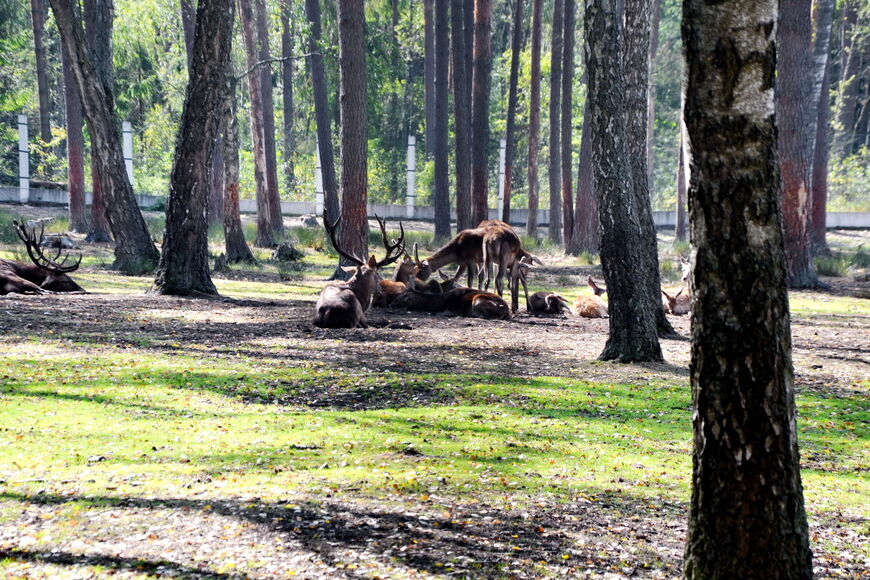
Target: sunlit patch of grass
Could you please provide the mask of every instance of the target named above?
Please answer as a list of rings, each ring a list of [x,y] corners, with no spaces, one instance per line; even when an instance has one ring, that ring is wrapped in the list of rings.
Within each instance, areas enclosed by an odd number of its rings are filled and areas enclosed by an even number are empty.
[[[791,313],[804,316],[823,315],[848,316],[870,316],[870,305],[867,301],[845,296],[836,296],[828,294],[813,292],[792,292],[789,298]]]

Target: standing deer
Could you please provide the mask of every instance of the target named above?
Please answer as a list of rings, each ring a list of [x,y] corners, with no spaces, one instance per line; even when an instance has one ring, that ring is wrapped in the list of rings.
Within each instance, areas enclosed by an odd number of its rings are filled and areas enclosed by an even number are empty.
[[[418,256],[416,245],[414,249],[415,257],[419,270],[417,277],[422,281],[428,280],[432,273],[449,264],[457,264],[460,266],[453,278],[458,279],[463,273],[467,272],[468,278],[468,287],[472,286],[474,273],[478,273],[478,289],[482,282],[479,271],[479,266],[483,261],[483,244],[484,228],[475,228],[460,231],[452,240],[443,246],[430,256],[421,261]]]
[[[324,288],[316,304],[313,325],[323,328],[367,328],[364,316],[369,307],[378,282],[377,270],[396,261],[403,254],[404,228],[400,223],[400,238],[389,243],[384,221],[377,217],[386,251],[386,257],[378,262],[373,254],[367,262],[341,248],[336,237],[336,228],[342,216],[331,225],[324,212],[324,224],[332,244],[338,254],[356,265],[342,268],[348,272],[353,272],[353,276],[345,282],[330,284]]]
[[[82,258],[81,251],[76,259],[71,259],[68,249],[70,244],[56,243],[53,248],[54,256],[46,256],[42,243],[45,237],[43,219],[25,225],[15,221],[13,223],[16,233],[25,245],[31,264],[0,258],[0,295],[11,293],[30,294],[43,294],[47,292],[85,292],[68,274],[78,269]],[[39,227],[39,234],[35,233],[37,223]]]
[[[513,312],[518,311],[518,293],[519,283],[523,285],[528,310],[529,308],[529,298],[525,276],[523,272],[524,264],[530,266],[534,263],[543,264],[540,260],[522,248],[520,239],[509,224],[498,220],[486,220],[483,239],[483,259],[487,277],[483,288],[488,289],[491,279],[492,264],[497,266],[497,272],[495,278],[495,285],[498,295],[503,295],[503,282],[505,273],[510,272],[511,307]]]

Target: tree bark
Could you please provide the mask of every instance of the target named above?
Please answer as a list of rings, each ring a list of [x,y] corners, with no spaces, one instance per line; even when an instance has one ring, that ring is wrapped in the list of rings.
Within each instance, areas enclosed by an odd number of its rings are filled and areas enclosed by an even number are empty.
[[[84,145],[82,129],[82,116],[81,103],[75,79],[66,49],[61,48],[64,82],[65,104],[67,136],[68,181],[69,201],[69,222],[71,231],[86,233],[88,228],[85,212],[84,170]]]
[[[632,168],[629,162],[624,96],[626,92],[621,63],[622,44],[615,0],[586,0],[586,55],[595,189],[600,195],[599,217],[601,224],[601,261],[609,299],[609,338],[599,359],[625,361],[662,361],[662,352],[657,338],[654,310],[650,303],[648,269],[644,267],[644,240],[636,205]]]
[[[342,194],[342,214],[341,245],[344,250],[363,259],[368,255],[367,237],[368,233],[367,206],[367,93],[366,60],[363,2],[357,0],[338,0],[341,126],[342,168],[341,186]]]
[[[294,163],[296,144],[294,130],[294,100],[293,87],[294,65],[293,55],[294,47],[294,33],[290,20],[291,5],[290,0],[282,0],[281,9],[282,35],[282,59],[283,111],[284,176],[287,190],[292,192],[295,187],[295,172]]]
[[[567,248],[567,252],[572,255],[578,255],[583,252],[598,253],[599,249],[599,210],[598,197],[593,184],[592,142],[589,103],[590,98],[587,89],[587,97],[584,109],[578,167],[576,208],[573,222],[574,230]]]
[[[539,204],[538,157],[540,124],[541,62],[542,26],[542,0],[532,0],[532,17],[530,81],[529,142],[528,165],[528,206],[527,235],[536,239],[538,223],[537,217]]]
[[[654,133],[655,121],[656,82],[657,56],[659,37],[659,28],[661,8],[661,0],[652,0],[648,62],[648,71],[649,75],[647,105],[647,134],[646,143],[647,171],[648,175],[647,180],[650,198],[655,194],[655,137]]]
[[[321,50],[321,14],[319,0],[305,0],[306,14],[311,27],[310,55],[310,63],[318,145],[321,159],[321,170],[324,188],[324,205],[327,216],[331,223],[335,222],[340,212],[337,181],[334,158],[325,69],[323,57]]]
[[[450,222],[448,132],[448,89],[449,59],[449,0],[435,0],[435,124],[434,128],[435,180],[434,202],[435,216],[435,239],[448,239],[451,233]]]
[[[193,46],[195,38],[196,12],[196,7],[193,0],[180,0],[180,9],[182,20],[183,35],[185,43],[188,71],[191,67],[193,56]]]
[[[503,192],[503,211],[501,220],[510,224],[511,196],[513,168],[516,145],[515,131],[518,96],[518,85],[519,65],[523,34],[522,29],[523,7],[523,0],[516,0],[513,18],[513,27],[511,41],[511,55],[507,119],[505,137],[506,144]]]
[[[93,157],[104,188],[107,202],[107,218],[116,242],[114,267],[126,273],[139,273],[152,270],[159,259],[159,254],[152,241],[130,185],[122,155],[121,140],[117,130],[112,87],[109,81],[112,75],[99,72],[97,55],[85,45],[84,34],[70,0],[50,0],[63,43],[70,56],[70,63],[75,75],[86,119],[88,123],[94,151]]]
[[[576,7],[575,0],[564,0],[562,77],[561,86],[562,91],[561,112],[561,185],[562,207],[562,237],[566,249],[570,244],[573,228],[572,151],[572,133],[573,125],[572,121],[574,58],[574,39],[576,16]]]
[[[451,48],[454,97],[455,139],[456,193],[457,229],[461,230],[473,227],[471,217],[471,129],[470,70],[466,66],[466,53],[470,49],[465,42],[464,4],[468,0],[452,0],[451,5]]]
[[[811,180],[812,202],[812,227],[811,238],[812,250],[814,254],[829,252],[826,240],[826,211],[828,160],[829,156],[828,129],[830,110],[830,89],[831,61],[830,48],[834,6],[833,0],[816,0],[813,5],[814,9],[813,17],[814,23],[814,91],[813,98],[816,104],[816,132],[814,144]]]
[[[32,27],[34,38],[34,47],[36,66],[39,107],[40,129],[40,138],[45,143],[50,143],[52,139],[50,123],[50,105],[44,35],[44,29],[46,13],[42,0],[31,0]]]
[[[254,34],[254,18],[251,0],[238,0],[240,18],[242,26],[242,36],[245,46],[246,63],[249,70],[247,75],[250,104],[250,127],[252,136],[257,208],[257,232],[255,246],[271,248],[275,245],[271,220],[272,213],[270,208],[271,200],[268,190],[264,118],[263,116],[262,85],[259,74],[255,67],[258,60],[258,54]]]
[[[435,0],[423,0],[424,14],[424,104],[425,126],[425,148],[427,155],[433,154],[435,138],[434,134],[435,128],[435,32],[435,23],[434,12]]]
[[[491,79],[491,23],[492,9],[491,0],[474,0],[474,33],[472,93],[472,221],[473,226],[488,218],[488,178],[489,112],[489,99]]]
[[[775,75],[777,2],[773,0],[730,0],[714,3],[703,0],[685,0],[682,28],[687,75],[685,117],[691,150],[689,201],[693,242],[697,252],[694,270],[691,379],[693,396],[693,488],[684,570],[686,579],[737,578],[775,580],[812,578],[812,566],[800,477],[784,249],[773,88]]]
[[[640,266],[645,269],[649,305],[655,316],[657,330],[660,336],[672,336],[676,334],[665,314],[661,298],[661,285],[657,246],[657,235],[652,213],[648,180],[649,174],[647,162],[649,67],[650,41],[650,29],[652,0],[625,0],[624,9],[625,19],[625,41],[622,62],[625,73],[625,108],[627,115],[627,149],[631,168],[634,198],[642,237],[641,241],[642,259]]]
[[[560,134],[560,106],[562,71],[564,0],[554,0],[551,45],[551,73],[549,111],[549,158],[548,162],[549,174],[549,219],[548,234],[550,241],[555,244],[559,243],[561,234],[561,202],[562,196],[561,185],[562,177],[561,173]]]
[[[189,80],[175,147],[173,167],[171,172],[166,221],[160,261],[155,280],[155,293],[161,294],[191,296],[206,296],[219,294],[210,277],[208,259],[208,216],[210,181],[208,177],[211,155],[221,123],[221,114],[213,114],[225,106],[228,89],[226,72],[230,61],[234,15],[233,0],[200,0],[198,5]]]
[[[779,131],[779,149],[780,169],[783,188],[783,212],[789,287],[795,288],[815,287],[818,283],[813,263],[810,237],[811,225],[811,167],[817,117],[810,117],[812,86],[805,80],[812,77],[810,53],[811,37],[810,0],[780,0],[780,13],[777,44],[778,48],[777,61],[776,112]]]
[[[223,114],[223,121],[222,125],[224,133],[222,141],[225,161],[225,189],[223,201],[223,219],[226,255],[228,263],[248,262],[252,264],[256,261],[245,239],[240,217],[239,198],[240,167],[239,154],[239,135],[237,119],[236,90],[235,82],[231,81],[230,88],[226,95],[222,110]],[[231,80],[233,76],[231,62],[228,66],[228,72]]]
[[[269,201],[270,220],[274,234],[281,236],[284,230],[277,176],[277,159],[275,135],[274,104],[272,81],[272,71],[266,8],[264,0],[255,0],[258,54],[261,64],[259,68],[259,75],[261,87],[264,140],[266,168],[266,182]]]

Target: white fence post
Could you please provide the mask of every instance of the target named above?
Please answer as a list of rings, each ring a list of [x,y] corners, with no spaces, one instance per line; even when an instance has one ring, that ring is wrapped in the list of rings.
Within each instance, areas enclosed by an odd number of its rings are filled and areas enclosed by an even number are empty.
[[[129,121],[124,121],[122,124],[122,149],[128,178],[132,187],[133,181],[133,151],[132,126]]]
[[[18,145],[19,161],[19,201],[22,203],[28,203],[30,196],[30,170],[28,120],[27,115],[18,114],[18,127],[19,141]]]
[[[498,213],[496,219],[501,219],[502,217],[504,205],[504,197],[505,185],[504,181],[505,177],[506,149],[506,141],[503,137],[500,141],[499,164],[498,193]]]
[[[407,181],[406,204],[406,217],[410,219],[414,218],[415,214],[416,182],[416,137],[413,135],[408,135],[407,165]]]
[[[322,170],[320,153],[319,148],[319,140],[316,140],[316,162],[315,179],[316,215],[322,215],[324,210],[324,191]]]

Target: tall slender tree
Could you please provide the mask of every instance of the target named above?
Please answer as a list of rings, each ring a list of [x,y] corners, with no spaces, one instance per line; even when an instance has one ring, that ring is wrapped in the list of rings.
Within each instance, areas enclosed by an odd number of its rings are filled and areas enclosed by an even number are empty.
[[[294,30],[290,20],[291,8],[291,0],[281,0],[281,13],[282,33],[281,37],[282,57],[281,71],[282,79],[283,113],[284,177],[287,190],[292,191],[295,187],[295,174],[294,161],[296,145],[295,141],[294,124],[295,117],[293,84],[294,70]]]
[[[837,106],[837,130],[834,143],[835,150],[841,155],[848,155],[852,152],[853,136],[857,118],[856,117],[859,89],[858,77],[860,69],[861,52],[860,47],[860,31],[858,15],[861,0],[843,0],[842,5],[843,20],[842,25],[840,56],[840,79],[838,87]]]
[[[515,131],[518,96],[518,84],[520,53],[522,49],[523,33],[522,29],[523,9],[523,0],[516,0],[514,8],[511,42],[511,54],[507,119],[505,137],[506,144],[505,151],[505,161],[503,191],[503,211],[501,219],[506,222],[510,223],[512,181],[516,142]]]
[[[434,126],[435,185],[434,198],[435,220],[435,238],[440,239],[448,238],[451,232],[450,223],[448,134],[448,97],[449,51],[449,0],[435,0],[435,105]]]
[[[592,138],[594,184],[600,197],[599,216],[601,227],[601,261],[609,299],[609,337],[600,358],[604,360],[635,361],[661,361],[662,354],[657,335],[654,312],[648,289],[648,270],[644,267],[644,242],[637,212],[632,169],[628,159],[624,79],[621,58],[622,51],[620,29],[615,0],[585,0],[586,54],[590,118]]]
[[[551,67],[549,111],[549,216],[548,237],[554,244],[560,241],[562,197],[561,185],[562,179],[561,167],[560,112],[562,72],[564,5],[563,0],[553,0],[553,15],[551,39]]]
[[[661,0],[652,0],[648,62],[648,70],[649,76],[647,106],[647,136],[646,140],[647,156],[647,168],[648,176],[647,181],[650,195],[654,195],[655,189],[655,139],[654,135],[656,90],[656,75],[659,39],[659,28],[661,8]]]
[[[465,41],[465,8],[466,0],[451,0],[451,49],[454,96],[454,113],[456,189],[457,230],[472,228],[471,217],[471,108],[470,90],[471,72],[466,65],[466,52],[470,50]]]
[[[277,157],[275,135],[274,104],[274,97],[272,83],[272,76],[271,55],[269,41],[269,30],[265,0],[254,0],[256,13],[256,33],[259,61],[258,68],[262,99],[263,131],[266,167],[266,181],[269,200],[270,222],[274,233],[280,236],[283,232],[283,220],[280,199],[277,172]]]
[[[69,222],[71,231],[86,233],[88,228],[85,212],[84,172],[84,143],[82,129],[82,116],[81,103],[74,75],[67,52],[62,46],[61,50],[63,71],[67,136],[68,187],[69,195]]]
[[[491,29],[492,7],[491,0],[474,0],[474,31],[472,93],[472,128],[473,134],[472,147],[472,223],[475,225],[488,218],[488,172],[489,118],[489,98],[491,79]]]
[[[239,135],[237,117],[236,92],[236,83],[233,75],[232,62],[229,62],[227,72],[230,85],[225,95],[225,99],[221,110],[223,118],[222,125],[224,134],[221,142],[224,148],[224,154],[225,162],[224,166],[225,174],[224,182],[225,188],[223,200],[223,220],[226,256],[228,263],[248,262],[252,264],[256,261],[245,239],[240,217],[239,190],[240,175],[239,146]]]
[[[573,221],[574,229],[566,251],[572,255],[578,255],[583,252],[597,253],[599,249],[599,211],[598,198],[594,188],[592,170],[592,141],[589,107],[588,89],[585,103],[581,133],[581,143],[579,155],[575,212]]]
[[[40,137],[44,143],[48,143],[52,141],[50,122],[50,111],[51,107],[48,84],[47,62],[44,39],[46,11],[42,0],[31,0],[32,27],[34,40],[34,48],[36,65],[40,126]]]
[[[777,53],[776,38],[777,0],[686,0],[683,5],[683,35],[686,75],[685,117],[690,144],[691,168],[689,195],[693,243],[696,248],[691,372],[694,442],[692,499],[683,575],[688,579],[730,578],[809,579],[813,574],[800,476],[780,192],[776,123],[773,91]]]
[[[569,246],[573,230],[573,191],[572,187],[573,121],[573,86],[574,64],[574,44],[576,13],[576,7],[575,0],[564,0],[562,74],[561,86],[562,90],[561,103],[561,185],[562,207],[562,237],[565,247]]]
[[[830,47],[834,8],[834,0],[818,0],[813,4],[814,10],[813,16],[815,33],[814,40],[814,98],[816,102],[816,132],[813,155],[811,179],[812,203],[812,226],[811,239],[814,254],[829,252],[826,240],[826,210],[828,162],[829,158],[828,129],[830,110],[830,80],[832,59],[830,53]]]
[[[423,0],[424,16],[424,103],[425,125],[425,151],[431,155],[434,151],[435,135],[435,57],[435,0]]]
[[[532,0],[532,14],[530,70],[529,125],[529,142],[528,165],[528,204],[527,235],[537,239],[539,197],[538,160],[540,118],[541,70],[542,23],[542,0]]]
[[[177,134],[173,166],[170,178],[166,225],[159,264],[155,281],[155,292],[160,294],[183,295],[218,295],[210,276],[208,261],[208,211],[210,183],[208,179],[211,155],[221,123],[221,115],[212,111],[220,111],[225,104],[228,89],[227,74],[232,42],[234,12],[232,0],[201,0],[198,5],[192,64],[179,130]]]

